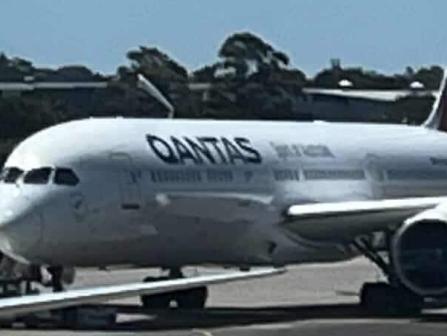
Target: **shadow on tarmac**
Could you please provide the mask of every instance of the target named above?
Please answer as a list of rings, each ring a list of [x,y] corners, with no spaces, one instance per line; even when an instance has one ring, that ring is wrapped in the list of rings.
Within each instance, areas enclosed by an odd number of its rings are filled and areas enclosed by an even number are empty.
[[[384,320],[409,319],[417,323],[447,323],[447,314],[434,313],[422,314],[416,316],[384,317],[373,316],[366,313],[356,304],[301,305],[297,306],[278,306],[254,308],[227,307],[223,308],[218,307],[195,311],[187,310],[152,311],[146,310],[137,305],[108,305],[97,305],[96,307],[111,307],[117,310],[118,316],[118,322],[110,327],[94,329],[96,331],[120,332],[125,331],[163,331],[187,329],[199,329],[212,328],[235,327],[260,324],[281,323],[310,320],[338,319],[352,321],[371,318]]]

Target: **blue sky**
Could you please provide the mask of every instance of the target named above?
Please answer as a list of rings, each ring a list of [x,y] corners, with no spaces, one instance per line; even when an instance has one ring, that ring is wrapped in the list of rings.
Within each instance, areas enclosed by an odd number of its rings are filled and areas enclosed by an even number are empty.
[[[253,0],[83,0],[0,0],[0,50],[10,56],[18,56],[30,59],[39,65],[85,64],[96,70],[111,73],[121,64],[126,64],[125,55],[127,51],[140,45],[157,46],[191,70],[216,61],[218,47],[227,36],[238,31],[250,31],[259,35],[290,56],[294,65],[311,75],[329,64],[330,58],[340,58],[343,65],[361,65],[371,69],[388,72],[402,71],[407,65],[417,67],[429,64],[447,64],[447,30],[446,26],[447,1],[441,0],[420,1],[412,0],[279,0],[275,1]]]

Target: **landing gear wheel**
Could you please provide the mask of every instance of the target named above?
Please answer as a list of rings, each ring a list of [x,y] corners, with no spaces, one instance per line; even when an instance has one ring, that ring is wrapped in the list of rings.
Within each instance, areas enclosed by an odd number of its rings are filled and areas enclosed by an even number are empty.
[[[170,294],[159,294],[157,295],[143,295],[140,297],[141,301],[142,304],[145,309],[153,309],[157,310],[162,309],[168,309],[170,308],[171,296]]]
[[[208,291],[206,287],[198,287],[200,288],[195,288],[188,290],[176,293],[175,296],[178,308],[183,309],[204,309],[205,305],[208,295]]]
[[[367,283],[362,286],[360,297],[360,303],[363,308],[368,312],[373,314],[384,315],[394,313],[393,307],[395,299],[393,289],[386,283]]]
[[[422,310],[424,305],[424,301],[423,297],[417,295],[405,288],[398,288],[396,297],[397,307],[397,314],[410,315],[415,315],[420,314]]]
[[[360,296],[360,305],[368,312],[375,315],[411,315],[420,313],[423,305],[423,298],[416,295],[403,288],[396,288],[386,283],[380,282],[382,283],[366,283],[362,288]]]
[[[154,310],[162,309],[166,309],[170,308],[170,304],[172,300],[172,293],[161,293],[163,294],[147,295],[142,295],[140,298],[142,304],[145,309],[156,309]],[[145,284],[146,283],[166,280],[170,279],[167,277],[148,277],[144,279]]]
[[[25,326],[25,328],[30,329],[38,329],[40,325],[39,323],[39,319],[33,314],[29,314],[31,315],[28,315],[23,318],[23,322]]]
[[[208,294],[207,286],[202,286],[200,287],[153,295],[142,295],[140,298],[142,304],[144,308],[157,310],[170,309],[171,307],[171,303],[176,303],[176,307],[179,309],[204,309]],[[148,277],[144,279],[144,282],[152,282],[173,279],[173,273],[172,271],[169,277]],[[179,272],[175,273],[175,277],[183,277],[181,273]]]
[[[63,309],[60,311],[61,317],[60,325],[62,328],[73,329],[71,330],[79,329],[79,322],[80,318],[78,310],[76,307],[72,307],[74,308],[67,308]]]
[[[0,321],[0,329],[7,329],[12,328],[13,323],[11,322],[13,321],[3,320],[5,321]]]

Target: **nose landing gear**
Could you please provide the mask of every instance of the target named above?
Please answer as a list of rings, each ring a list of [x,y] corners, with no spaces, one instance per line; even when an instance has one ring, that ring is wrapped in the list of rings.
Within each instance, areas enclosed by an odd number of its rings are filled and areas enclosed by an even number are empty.
[[[154,309],[158,310],[174,308],[181,309],[204,309],[208,295],[208,291],[206,286],[202,286],[184,290],[180,290],[167,293],[152,295],[141,295],[141,302],[144,308],[149,309]],[[151,282],[184,278],[183,274],[179,268],[170,269],[169,275],[164,277],[148,277],[144,279],[144,282]]]

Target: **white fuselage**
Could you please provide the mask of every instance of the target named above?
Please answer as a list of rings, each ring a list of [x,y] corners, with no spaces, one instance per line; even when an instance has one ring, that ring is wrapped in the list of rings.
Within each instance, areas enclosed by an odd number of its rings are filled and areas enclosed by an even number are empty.
[[[19,145],[8,158],[5,167],[17,167],[26,172],[41,167],[64,167],[72,169],[80,180],[76,186],[55,185],[52,181],[54,173],[46,184],[26,184],[22,176],[13,184],[0,183],[0,248],[6,253],[16,258],[38,264],[81,266],[133,265],[138,266],[170,266],[198,264],[213,264],[242,266],[340,260],[352,257],[352,253],[342,246],[301,240],[288,232],[280,225],[285,209],[292,204],[445,195],[447,191],[447,134],[420,127],[312,122],[294,122],[128,119],[90,119],[61,124],[35,134]]]

